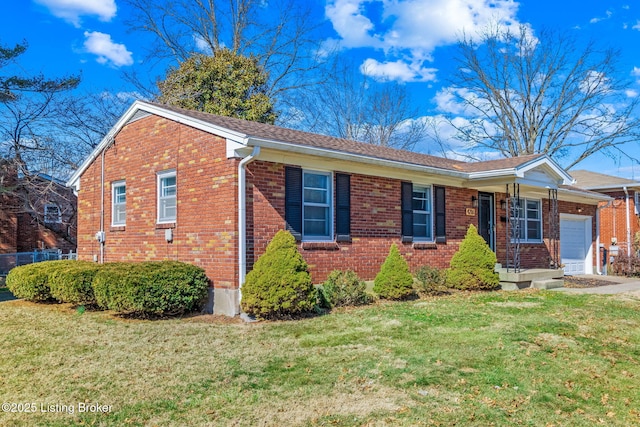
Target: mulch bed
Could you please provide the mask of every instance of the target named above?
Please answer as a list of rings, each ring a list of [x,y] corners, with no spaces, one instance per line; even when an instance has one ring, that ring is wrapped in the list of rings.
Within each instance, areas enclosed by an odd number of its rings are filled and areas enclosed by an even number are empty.
[[[604,286],[619,284],[621,282],[588,278],[582,278],[569,276],[565,276],[564,281],[564,287],[569,288],[588,288]]]

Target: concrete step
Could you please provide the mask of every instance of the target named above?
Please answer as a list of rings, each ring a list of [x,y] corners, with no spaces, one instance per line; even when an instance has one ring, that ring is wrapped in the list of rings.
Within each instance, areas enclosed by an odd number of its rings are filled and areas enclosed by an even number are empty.
[[[532,288],[543,289],[552,289],[559,288],[563,287],[564,283],[564,279],[545,279],[541,280],[534,280],[530,283]]]

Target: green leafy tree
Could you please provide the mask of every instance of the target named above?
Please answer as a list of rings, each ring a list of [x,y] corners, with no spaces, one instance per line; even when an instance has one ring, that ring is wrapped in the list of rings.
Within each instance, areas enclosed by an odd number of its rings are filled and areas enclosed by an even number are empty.
[[[273,103],[268,95],[266,83],[269,76],[253,57],[246,57],[227,49],[219,49],[211,56],[196,53],[176,68],[171,68],[163,81],[157,82],[160,92],[159,101],[179,107],[258,122],[273,124],[277,116]]]
[[[458,251],[455,253],[450,262],[450,269],[447,274],[447,283],[450,287],[462,290],[492,290],[499,288],[499,275],[494,271],[497,260],[495,253],[490,248],[482,237],[478,234],[477,229],[474,225],[470,225],[464,239],[461,243]]]
[[[312,283],[307,264],[298,250],[293,236],[288,231],[280,230],[273,238],[267,247],[265,252],[256,262],[252,270],[247,274],[245,283],[242,288],[242,296],[241,307],[247,314],[267,318],[276,318],[289,316],[309,311],[314,308],[316,301],[316,291]]]
[[[380,271],[376,276],[374,280],[374,286],[373,291],[382,298],[387,299],[400,299],[405,298],[413,293],[413,278],[410,272],[409,267],[405,259],[400,253],[396,244],[392,244],[388,255],[381,267]]]

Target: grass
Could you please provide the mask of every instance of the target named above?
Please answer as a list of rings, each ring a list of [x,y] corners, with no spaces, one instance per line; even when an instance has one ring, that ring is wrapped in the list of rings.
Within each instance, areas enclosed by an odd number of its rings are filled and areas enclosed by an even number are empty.
[[[640,373],[640,301],[590,295],[572,295],[541,291],[521,291],[455,295],[398,303],[385,303],[297,321],[245,324],[209,316],[153,321],[122,319],[105,312],[82,312],[65,305],[38,305],[17,300],[0,304],[0,397],[2,402],[35,402],[38,412],[0,414],[2,425],[111,425],[310,426],[523,425],[534,426],[635,425],[640,423],[640,397],[636,391]],[[40,405],[73,405],[76,409],[80,401],[112,406],[108,414],[39,412]]]

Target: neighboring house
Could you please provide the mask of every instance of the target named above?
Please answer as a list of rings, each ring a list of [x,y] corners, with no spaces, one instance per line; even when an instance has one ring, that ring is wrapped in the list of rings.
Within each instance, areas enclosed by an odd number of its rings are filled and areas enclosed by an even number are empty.
[[[610,246],[617,246],[619,251],[629,254],[633,254],[635,237],[640,231],[640,181],[632,180],[584,170],[579,170],[572,173],[578,187],[602,193],[612,198],[612,200],[601,203],[599,209],[600,244],[609,251]]]
[[[76,214],[77,198],[72,190],[56,179],[46,175],[40,174],[27,178],[19,177],[14,169],[5,160],[0,167],[3,181],[0,185],[0,253],[27,252],[45,249],[59,249],[66,253],[76,250],[76,238],[77,233]]]
[[[299,249],[309,265],[314,283],[322,282],[333,269],[353,269],[366,280],[374,279],[393,242],[397,244],[413,270],[424,264],[445,268],[458,247],[470,224],[474,224],[505,266],[516,268],[549,268],[565,264],[572,273],[593,272],[596,205],[607,196],[570,186],[574,180],[545,154],[472,163],[457,161],[140,101],[134,103],[67,183],[78,191],[78,258],[100,261],[177,259],[203,266],[214,288],[214,311],[234,315],[239,311],[240,288],[246,274],[278,229],[289,229],[299,241]]]

